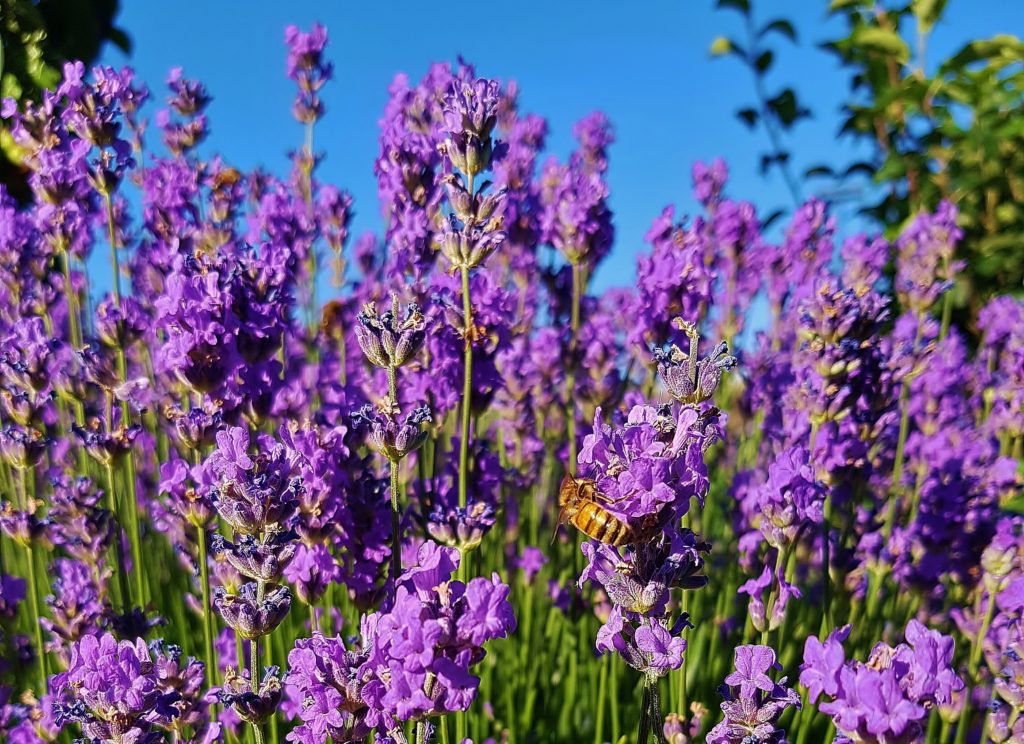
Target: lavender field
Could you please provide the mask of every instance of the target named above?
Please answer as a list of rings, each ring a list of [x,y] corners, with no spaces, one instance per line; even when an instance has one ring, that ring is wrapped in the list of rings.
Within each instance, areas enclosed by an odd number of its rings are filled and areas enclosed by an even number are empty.
[[[25,174],[25,193],[0,188],[0,740],[14,744],[273,743],[621,744],[1024,743],[1024,301],[1017,290],[987,291],[964,231],[974,229],[955,193],[869,234],[842,230],[826,201],[811,197],[770,229],[757,205],[732,199],[725,160],[693,163],[692,184],[700,215],[652,203],[632,285],[598,292],[592,278],[618,241],[607,187],[614,122],[598,111],[577,122],[568,159],[548,155],[546,120],[519,107],[517,87],[465,62],[435,64],[421,80],[397,76],[382,115],[375,168],[380,204],[356,204],[343,186],[321,181],[317,131],[345,112],[327,111],[321,96],[334,75],[325,28],[287,28],[279,53],[294,84],[295,143],[280,178],[200,155],[212,93],[176,68],[164,82],[71,61],[39,101],[4,99],[1,114]],[[384,215],[383,234],[349,235],[354,208]],[[967,276],[975,303],[955,299]]]

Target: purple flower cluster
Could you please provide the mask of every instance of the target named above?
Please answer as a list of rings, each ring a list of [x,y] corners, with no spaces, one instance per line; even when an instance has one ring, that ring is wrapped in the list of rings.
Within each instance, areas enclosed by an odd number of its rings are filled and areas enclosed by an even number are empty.
[[[701,572],[708,547],[689,531],[679,533],[671,531],[654,541],[626,549],[625,558],[609,546],[592,541],[583,544],[582,549],[589,563],[580,576],[579,585],[590,582],[602,587],[613,605],[597,635],[597,648],[600,653],[617,653],[632,667],[648,675],[660,677],[682,666],[686,643],[680,635],[689,624],[689,617],[683,612],[673,622],[669,602],[673,589],[693,590],[704,586],[708,580]]]
[[[708,488],[708,474],[703,455],[718,437],[718,425],[714,418],[690,406],[681,406],[676,411],[641,404],[633,406],[619,427],[603,423],[600,409],[595,415],[593,433],[586,436],[579,457],[580,475],[594,480],[612,513],[628,521],[660,514],[680,516],[689,511],[691,499],[695,498],[702,504]]]
[[[293,114],[298,121],[309,125],[323,116],[324,108],[320,95],[320,90],[333,76],[333,65],[323,57],[328,41],[326,28],[315,22],[309,32],[300,31],[295,25],[289,25],[285,30],[285,42],[288,48],[287,63],[287,77],[297,83],[298,91],[293,108]]]
[[[818,708],[831,717],[838,731],[853,741],[866,742],[912,742],[920,740],[923,720],[931,706],[951,704],[954,695],[965,685],[952,666],[954,640],[911,619],[905,630],[906,642],[893,647],[880,643],[873,648],[867,662],[846,659],[843,643],[850,631],[849,625],[836,630],[823,642],[813,635],[806,640],[800,683],[808,689],[810,703],[814,703],[823,695],[828,698]]]
[[[611,211],[607,203],[609,191],[604,174],[607,168],[607,148],[613,140],[610,123],[602,113],[596,112],[579,121],[573,131],[579,146],[567,164],[560,164],[552,158],[545,164],[541,177],[541,198],[542,210],[540,218],[543,240],[558,249],[571,264],[586,263],[593,267],[609,253],[614,236]]]
[[[820,198],[798,207],[776,241],[753,205],[731,199],[723,160],[693,165],[696,214],[655,211],[632,286],[598,291],[593,281],[616,236],[609,191],[613,125],[600,112],[573,126],[574,149],[564,160],[546,160],[547,122],[522,110],[518,85],[480,76],[468,62],[432,65],[418,81],[399,75],[388,90],[375,164],[384,230],[348,244],[354,201],[341,187],[323,182],[313,136],[333,73],[325,28],[286,29],[287,68],[304,137],[280,172],[238,169],[206,149],[212,91],[174,68],[147,131],[147,91],[129,71],[67,63],[53,91],[0,110],[26,174],[27,191],[0,197],[0,738],[21,744],[52,742],[66,723],[78,724],[87,740],[203,742],[254,740],[403,742],[414,725],[420,742],[454,727],[457,740],[620,740],[637,671],[643,687],[638,741],[662,731],[675,744],[701,737],[716,684],[725,676],[723,718],[706,737],[712,742],[824,741],[832,724],[843,742],[1014,741],[1022,735],[1024,556],[1020,463],[1024,452],[1024,303],[957,282],[967,215],[946,202],[916,216],[891,242],[878,235],[845,236]],[[807,643],[801,679],[816,709],[801,710],[780,674]],[[555,494],[566,461],[580,502]],[[334,288],[321,303],[323,256],[333,258]],[[111,252],[111,273],[96,277],[94,248]],[[550,547],[535,547],[564,520],[572,523]],[[905,626],[905,644],[877,643]],[[599,660],[576,642],[595,637]],[[164,641],[142,643],[159,624]]]
[[[785,732],[777,726],[779,718],[786,709],[792,707],[799,709],[801,705],[799,694],[787,687],[785,676],[776,683],[768,673],[783,668],[777,662],[774,650],[766,646],[743,645],[736,648],[734,660],[735,670],[726,677],[721,690],[726,700],[720,704],[725,718],[707,734],[707,744],[749,744],[753,742],[768,744],[778,744],[784,741]]]
[[[289,735],[289,740],[311,744],[329,736],[335,741],[360,741],[374,727],[398,741],[405,741],[399,723],[467,709],[475,697],[479,680],[469,669],[483,659],[485,642],[506,636],[515,630],[516,620],[507,599],[510,588],[497,578],[474,578],[467,584],[451,580],[460,560],[456,550],[425,541],[418,551],[417,563],[403,572],[392,608],[365,616],[360,624],[361,643],[359,651],[349,651],[340,637],[300,639],[289,655],[288,691],[291,698],[302,702],[296,712],[302,723]]]
[[[109,632],[100,636],[88,635],[72,647],[67,671],[55,676],[52,683],[56,700],[54,704],[55,722],[62,729],[67,723],[78,723],[89,740],[113,744],[120,742],[160,742],[163,737],[156,728],[175,719],[180,711],[173,706],[178,696],[166,690],[161,679],[161,670],[144,641],[117,641]]]

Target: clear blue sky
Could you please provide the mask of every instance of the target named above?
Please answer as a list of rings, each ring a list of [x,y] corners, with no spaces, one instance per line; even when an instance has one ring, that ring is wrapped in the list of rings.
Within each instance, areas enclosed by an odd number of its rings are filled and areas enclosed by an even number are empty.
[[[572,147],[572,123],[594,108],[607,112],[616,127],[617,141],[611,152],[610,183],[618,233],[615,251],[595,280],[600,287],[630,282],[644,232],[665,204],[673,203],[692,213],[689,170],[693,160],[725,156],[731,171],[730,195],[755,202],[763,215],[790,202],[780,177],[761,178],[756,168],[764,134],[752,133],[736,120],[733,111],[752,100],[750,76],[737,60],[711,60],[707,48],[717,35],[743,35],[738,15],[714,9],[714,0],[559,0],[480,3],[472,14],[465,5],[391,0],[372,3],[252,0],[182,0],[162,2],[124,1],[119,22],[135,43],[130,58],[110,47],[101,61],[114,65],[131,64],[163,102],[167,70],[176,65],[205,82],[214,99],[209,111],[213,131],[205,151],[217,151],[240,169],[261,165],[278,174],[287,171],[286,152],[300,143],[301,127],[291,118],[292,83],[285,78],[284,27],[291,22],[305,29],[316,19],[327,26],[335,75],[324,96],[329,113],[318,126],[316,147],[328,154],[319,177],[348,189],[355,197],[354,235],[381,228],[372,164],[377,152],[377,125],[387,97],[387,86],[399,70],[418,78],[432,61],[454,60],[459,53],[476,65],[479,74],[519,82],[521,108],[548,118],[550,151],[563,158]],[[814,44],[837,35],[842,25],[827,20],[827,0],[758,1],[759,21],[782,14],[795,21],[802,45],[795,48],[782,41],[771,85],[793,84],[817,117],[800,125],[791,144],[799,169],[825,159],[841,165],[854,155],[848,142],[837,141],[838,112],[847,91],[843,72]],[[945,19],[935,30],[928,55],[934,61],[971,39],[1001,33],[1024,34],[1024,0],[950,0]]]

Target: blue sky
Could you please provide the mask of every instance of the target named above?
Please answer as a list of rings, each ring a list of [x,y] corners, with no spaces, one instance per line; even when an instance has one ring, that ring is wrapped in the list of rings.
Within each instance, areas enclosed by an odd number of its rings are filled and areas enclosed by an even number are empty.
[[[327,154],[319,178],[350,190],[355,199],[354,234],[381,228],[372,164],[377,152],[377,124],[386,101],[388,84],[399,70],[417,79],[433,61],[453,60],[461,53],[481,75],[519,82],[521,110],[546,116],[549,126],[548,150],[562,158],[572,149],[571,124],[594,108],[604,110],[614,123],[618,140],[611,150],[610,184],[617,228],[616,248],[595,280],[598,287],[629,283],[646,228],[665,205],[673,203],[691,214],[690,167],[694,160],[725,156],[731,169],[730,196],[752,200],[763,214],[791,203],[780,177],[761,178],[756,165],[765,142],[737,121],[733,111],[753,100],[749,72],[734,60],[712,60],[707,49],[716,35],[743,35],[738,15],[714,9],[714,0],[557,0],[480,4],[472,15],[459,13],[465,5],[390,0],[376,3],[251,0],[178,0],[174,2],[124,2],[118,23],[133,38],[134,52],[128,57],[111,47],[104,53],[104,64],[131,64],[163,103],[165,75],[172,66],[182,66],[187,76],[202,79],[214,98],[209,110],[212,132],[206,148],[242,169],[260,165],[280,174],[287,170],[286,152],[299,144],[303,132],[289,113],[294,88],[284,75],[283,27],[292,22],[305,29],[316,19],[328,28],[335,77],[323,95],[329,112],[316,131],[316,147]],[[798,168],[826,160],[842,165],[855,155],[849,142],[837,141],[838,112],[847,92],[845,74],[815,44],[840,33],[842,25],[828,19],[824,0],[760,1],[759,21],[783,14],[795,21],[801,42],[798,48],[781,41],[770,87],[793,84],[816,118],[801,123],[790,143]],[[944,57],[972,38],[1024,31],[1024,0],[951,0],[945,18],[931,36],[929,59]]]

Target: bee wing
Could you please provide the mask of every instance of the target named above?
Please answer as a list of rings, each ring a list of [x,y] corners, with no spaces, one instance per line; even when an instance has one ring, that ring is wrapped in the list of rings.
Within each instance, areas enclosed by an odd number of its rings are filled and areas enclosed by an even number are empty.
[[[564,508],[560,509],[558,518],[555,522],[551,538],[549,545],[553,545],[557,537],[558,531],[561,525],[565,522],[566,516],[566,512]]]
[[[577,480],[567,473],[562,480],[559,490],[558,500],[559,506],[564,508],[566,504],[578,496],[580,486]]]

